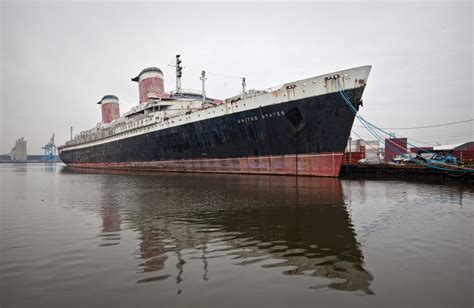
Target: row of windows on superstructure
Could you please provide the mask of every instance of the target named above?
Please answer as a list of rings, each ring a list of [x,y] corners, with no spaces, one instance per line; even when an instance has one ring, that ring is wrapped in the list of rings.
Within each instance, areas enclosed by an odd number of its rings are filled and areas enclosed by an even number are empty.
[[[125,129],[127,129],[135,127],[138,125],[142,125],[143,123],[143,119],[139,121],[127,124],[125,126],[118,128],[121,132]],[[150,128],[144,128],[133,132],[128,132],[124,134],[119,134],[122,136],[128,136],[133,134],[137,132],[141,132],[146,129],[147,130],[152,129]],[[186,120],[192,120],[192,119],[191,115],[190,117],[186,117]],[[163,123],[158,126],[162,127],[167,126]],[[95,138],[87,138],[88,140],[86,141],[91,141]],[[179,118],[180,123],[183,119],[184,118]],[[171,123],[173,124],[176,122],[172,120]],[[200,117],[200,113],[198,113],[197,116]],[[106,137],[110,136],[110,131],[108,135],[109,136],[104,136]],[[238,108],[238,104],[234,107]],[[220,111],[224,111],[223,107]],[[213,110],[213,114],[215,114],[215,110]],[[210,110],[207,114],[211,114]],[[103,138],[103,136],[99,136],[99,138]],[[243,104],[244,107],[247,104]],[[156,116],[155,119],[159,119]],[[114,133],[115,135],[115,129],[114,131],[113,135]],[[154,127],[158,127],[157,125]],[[118,137],[120,136],[116,136],[114,137]]]
[[[87,141],[91,141],[95,139],[100,138],[109,137],[110,135],[114,135],[117,133],[115,129],[112,131],[114,132],[110,131],[104,134],[106,135],[100,134],[95,138],[90,136],[84,135],[85,136],[80,136],[80,139],[84,139]],[[139,125],[143,125],[143,119],[141,120],[136,122],[130,123],[118,128],[119,132],[121,132],[126,129],[129,129],[135,127]],[[129,133],[125,133],[125,137],[133,133],[131,132],[127,132]],[[186,117],[186,120],[192,120],[192,117]],[[160,123],[160,127],[164,127],[165,125]],[[179,118],[180,123],[183,119],[184,118]],[[171,123],[173,124],[176,122],[172,120]],[[216,110],[213,110],[213,114],[215,114]],[[198,113],[197,116],[200,117],[200,113]],[[234,107],[238,108],[238,104]],[[224,111],[223,107],[220,111]],[[211,114],[210,110],[207,114]],[[244,107],[247,104],[243,104]],[[155,117],[156,120],[159,117]],[[144,129],[140,130],[138,131],[144,131],[142,130]]]

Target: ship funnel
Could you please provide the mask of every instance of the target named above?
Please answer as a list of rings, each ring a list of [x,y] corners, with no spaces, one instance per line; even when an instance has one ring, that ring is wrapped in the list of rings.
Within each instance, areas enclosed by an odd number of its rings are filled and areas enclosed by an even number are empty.
[[[140,104],[148,103],[158,98],[165,97],[163,76],[163,72],[159,68],[155,67],[146,68],[139,73],[139,75],[131,79],[133,81],[139,83],[139,92]]]
[[[105,123],[109,123],[116,119],[120,117],[119,102],[119,100],[117,96],[113,95],[106,95],[97,103],[101,105],[102,113],[102,122]]]

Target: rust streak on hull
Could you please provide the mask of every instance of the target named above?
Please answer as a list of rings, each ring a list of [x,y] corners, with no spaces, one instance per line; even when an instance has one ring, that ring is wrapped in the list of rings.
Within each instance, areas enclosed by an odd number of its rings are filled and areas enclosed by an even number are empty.
[[[208,173],[225,173],[248,174],[298,175],[305,176],[313,176],[338,177],[342,161],[343,153],[319,153],[315,154],[309,154],[274,156],[265,156],[240,158],[206,159],[170,160],[162,161],[140,162],[100,163],[84,163],[70,164],[69,166],[73,168],[112,169],[119,170],[153,171],[162,172],[185,172]]]

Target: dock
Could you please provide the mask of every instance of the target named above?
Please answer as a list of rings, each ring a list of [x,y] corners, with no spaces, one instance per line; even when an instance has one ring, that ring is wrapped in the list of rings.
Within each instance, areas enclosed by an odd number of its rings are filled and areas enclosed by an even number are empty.
[[[417,177],[422,178],[444,178],[455,179],[472,183],[474,183],[474,175],[472,172],[448,171],[431,168],[416,164],[396,164],[380,163],[378,164],[343,164],[341,167],[341,177],[369,175],[379,178],[390,177],[398,177],[413,178]],[[473,166],[467,166],[464,168],[473,168]]]

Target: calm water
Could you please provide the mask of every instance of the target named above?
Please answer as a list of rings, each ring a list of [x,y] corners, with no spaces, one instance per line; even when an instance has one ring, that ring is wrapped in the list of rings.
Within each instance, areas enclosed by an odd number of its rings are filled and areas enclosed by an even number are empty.
[[[0,169],[1,193],[0,223],[0,307],[9,307],[285,307],[473,307],[473,255],[474,189],[460,184],[433,184],[417,182],[304,178],[265,176],[189,174],[138,174],[73,171],[60,165],[48,166],[37,164],[1,164]]]

